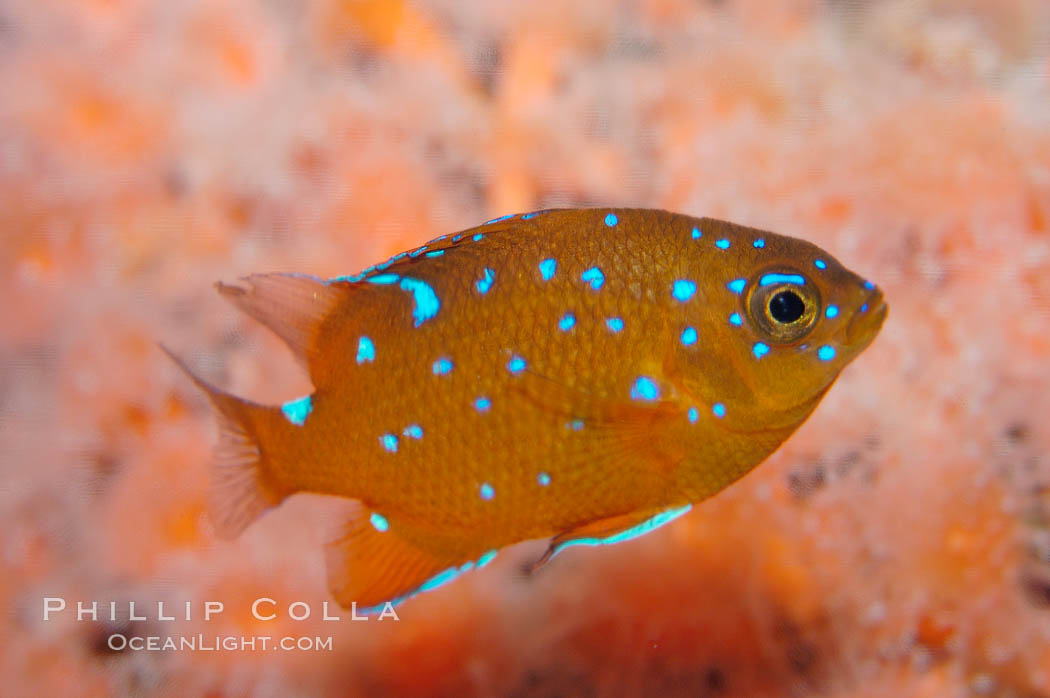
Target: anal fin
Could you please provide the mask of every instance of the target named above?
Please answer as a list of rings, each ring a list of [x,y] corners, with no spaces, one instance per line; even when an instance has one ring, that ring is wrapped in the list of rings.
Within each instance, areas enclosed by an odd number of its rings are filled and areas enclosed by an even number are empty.
[[[355,602],[359,613],[380,608],[386,601],[395,604],[419,593],[437,588],[475,567],[481,567],[494,557],[494,551],[480,555],[473,547],[441,546],[440,550],[430,549],[405,536],[398,523],[368,512],[362,504],[354,503],[342,536],[326,545],[326,559],[330,592],[342,606],[348,608]]]
[[[566,548],[578,545],[590,546],[607,545],[634,539],[650,532],[689,512],[692,507],[691,503],[680,506],[653,511],[634,512],[592,521],[559,534],[552,539],[544,555],[529,567],[530,572],[534,571]]]

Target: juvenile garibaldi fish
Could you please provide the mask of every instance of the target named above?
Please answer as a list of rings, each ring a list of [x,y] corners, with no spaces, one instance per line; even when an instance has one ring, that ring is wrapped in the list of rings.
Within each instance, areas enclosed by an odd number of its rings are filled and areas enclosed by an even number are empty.
[[[214,462],[211,513],[221,536],[234,537],[263,512],[297,491],[356,499],[342,537],[327,546],[329,585],[340,604],[367,607],[401,600],[489,562],[501,547],[527,539],[551,537],[544,559],[573,544],[595,545],[631,539],[673,519],[747,473],[773,452],[811,413],[845,366],[871,343],[888,313],[881,291],[811,243],[731,223],[652,210],[587,209],[546,211],[498,218],[479,227],[435,240],[356,275],[325,280],[290,274],[252,275],[239,286],[218,284],[219,292],[282,337],[309,372],[315,392],[279,406],[256,405],[194,379],[216,406],[221,426]]]

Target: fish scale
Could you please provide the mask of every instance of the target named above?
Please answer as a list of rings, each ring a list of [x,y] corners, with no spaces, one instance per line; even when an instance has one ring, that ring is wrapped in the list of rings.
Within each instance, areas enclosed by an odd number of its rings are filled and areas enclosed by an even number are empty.
[[[212,512],[221,533],[234,536],[260,514],[297,491],[342,496],[357,502],[340,538],[327,547],[330,589],[340,602],[375,608],[449,581],[506,545],[532,538],[552,538],[541,563],[569,545],[620,542],[663,525],[756,467],[807,418],[843,368],[872,342],[887,313],[880,291],[811,243],[726,222],[642,209],[567,209],[508,216],[428,243],[354,275],[325,280],[305,276],[259,275],[220,290],[241,308],[275,330],[308,367],[316,392],[277,407],[256,406],[196,380],[214,402],[224,428],[216,456]]]

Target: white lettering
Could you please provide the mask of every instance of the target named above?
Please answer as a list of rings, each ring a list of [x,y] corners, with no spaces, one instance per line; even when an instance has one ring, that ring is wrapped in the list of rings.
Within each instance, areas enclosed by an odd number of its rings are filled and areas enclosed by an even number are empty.
[[[89,609],[85,609],[83,601],[77,601],[77,621],[83,620],[85,615],[90,615],[92,621],[97,621],[97,601],[92,601]]]
[[[291,604],[288,609],[289,616],[294,620],[303,620],[309,617],[311,612],[309,605],[302,601],[298,601]],[[300,606],[304,609],[303,615],[297,615],[293,609]]]
[[[222,602],[214,601],[205,602],[204,620],[206,621],[210,620],[212,615],[215,614],[222,613],[224,609],[224,605]]]
[[[52,612],[60,612],[66,608],[66,602],[64,598],[54,597],[46,597],[44,600],[44,621],[48,621]]]
[[[272,620],[276,618],[276,613],[271,613],[266,616],[259,615],[259,605],[264,602],[267,602],[274,606],[276,603],[273,599],[266,597],[260,597],[254,601],[251,607],[251,613],[257,620],[264,621]]]
[[[395,620],[399,621],[400,619],[392,603],[390,602],[386,602],[383,609],[378,618],[381,621],[388,617],[391,617]]]

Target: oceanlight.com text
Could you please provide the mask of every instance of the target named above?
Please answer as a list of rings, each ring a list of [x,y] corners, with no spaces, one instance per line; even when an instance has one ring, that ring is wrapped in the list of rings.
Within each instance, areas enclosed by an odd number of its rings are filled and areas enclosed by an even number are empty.
[[[285,636],[277,637],[262,635],[255,636],[217,635],[197,634],[193,635],[148,636],[130,635],[115,633],[107,637],[107,647],[114,652],[129,651],[197,651],[204,652],[227,651],[263,651],[306,652],[329,651],[333,650],[333,641],[331,636]]]

